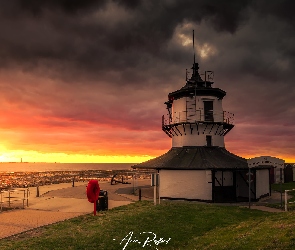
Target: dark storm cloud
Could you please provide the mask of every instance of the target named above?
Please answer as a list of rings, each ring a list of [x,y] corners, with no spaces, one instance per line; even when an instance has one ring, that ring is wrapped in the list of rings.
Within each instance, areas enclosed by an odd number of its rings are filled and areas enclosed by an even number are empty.
[[[2,31],[0,37],[1,41],[0,50],[2,67],[9,65],[23,68],[29,71],[39,67],[44,67],[52,71],[53,75],[57,74],[63,77],[66,72],[70,75],[75,71],[92,75],[111,69],[116,71],[138,67],[142,69],[147,66],[142,58],[151,56],[161,61],[167,44],[172,37],[175,27],[185,20],[200,23],[202,19],[208,18],[216,30],[234,33],[244,16],[244,9],[249,1],[232,1],[226,2],[214,1],[210,3],[206,1],[125,1],[121,0],[111,1],[87,1],[59,0],[53,1],[47,0],[42,2],[34,0],[26,1],[16,0],[9,3],[1,3],[2,20],[0,26]]]
[[[32,13],[36,15],[38,15],[42,13],[45,9],[50,9],[55,10],[59,9],[65,12],[71,13],[75,13],[82,10],[82,11],[89,8],[99,8],[104,6],[106,2],[106,0],[98,0],[100,1],[94,0],[42,0],[42,2],[41,2],[37,0],[19,0],[19,4],[21,8],[21,9],[30,11]]]
[[[168,60],[166,47],[173,35],[176,26],[186,21],[198,24],[204,20],[208,21],[217,32],[223,32],[234,34],[249,18],[249,10],[253,6],[253,10],[262,15],[272,15],[284,22],[290,22],[294,25],[294,18],[290,11],[295,3],[288,1],[257,3],[245,0],[241,1],[207,1],[203,0],[195,1],[176,1],[172,0],[160,1],[130,1],[116,0],[112,1],[78,0],[47,0],[42,2],[35,0],[16,0],[7,2],[1,2],[1,31],[0,60],[2,67],[11,64],[27,69],[44,66],[51,69],[56,73],[64,74],[66,69],[70,72],[81,69],[87,73],[95,75],[99,72],[111,69],[119,71],[127,68],[146,67],[143,58],[151,56],[156,60]],[[286,50],[281,52],[295,54],[293,47],[288,49],[289,44],[282,44]],[[245,62],[245,68],[252,66]]]
[[[120,5],[124,6],[128,8],[132,8],[133,9],[140,5],[142,1],[140,0],[114,0],[114,2],[118,3]]]
[[[257,1],[253,2],[254,8],[261,14],[266,16],[268,15],[272,15],[277,17],[277,18],[282,20],[290,24],[290,25],[295,26],[295,15],[294,17],[295,2],[291,0],[276,1],[272,0],[273,1],[262,0],[264,1]]]

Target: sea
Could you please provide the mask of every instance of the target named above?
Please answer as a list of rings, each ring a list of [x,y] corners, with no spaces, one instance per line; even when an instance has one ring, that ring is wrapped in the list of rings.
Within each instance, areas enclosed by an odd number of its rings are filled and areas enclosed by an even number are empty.
[[[98,170],[131,170],[131,166],[135,165],[137,163],[28,163],[19,163],[21,162],[15,163],[16,162],[10,163],[2,162],[0,165],[0,173],[23,172],[41,172],[64,171],[75,171]]]

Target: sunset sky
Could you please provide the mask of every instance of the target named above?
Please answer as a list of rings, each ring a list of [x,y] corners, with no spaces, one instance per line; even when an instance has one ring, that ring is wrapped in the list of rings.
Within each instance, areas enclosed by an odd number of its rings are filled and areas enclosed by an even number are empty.
[[[264,155],[282,158],[289,162],[295,162],[295,17],[295,2],[291,0],[271,1],[263,0],[259,1],[157,0],[41,0],[12,0],[0,2],[0,162],[15,161],[46,162],[141,162],[164,153],[171,148],[171,140],[161,129],[161,116],[166,113],[165,104],[168,93],[185,86],[185,70],[190,68],[193,62],[192,33],[194,28],[196,60],[199,64],[201,73],[207,70],[214,70],[214,86],[228,92],[223,101],[223,109],[235,114],[235,127],[225,138],[226,148],[233,153],[246,158]]]

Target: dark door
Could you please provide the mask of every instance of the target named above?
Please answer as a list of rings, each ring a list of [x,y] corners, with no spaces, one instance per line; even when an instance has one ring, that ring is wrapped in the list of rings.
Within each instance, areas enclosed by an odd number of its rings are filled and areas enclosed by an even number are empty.
[[[293,169],[291,164],[289,164],[285,167],[284,172],[284,183],[293,182]]]
[[[207,146],[210,147],[212,146],[212,136],[206,136],[206,138]]]
[[[235,202],[236,200],[235,174],[231,171],[216,171],[212,174],[214,175],[214,179],[212,188],[213,194],[213,202],[219,202],[217,203],[224,202]]]
[[[213,101],[204,101],[204,120],[207,121],[214,121],[213,112]]]

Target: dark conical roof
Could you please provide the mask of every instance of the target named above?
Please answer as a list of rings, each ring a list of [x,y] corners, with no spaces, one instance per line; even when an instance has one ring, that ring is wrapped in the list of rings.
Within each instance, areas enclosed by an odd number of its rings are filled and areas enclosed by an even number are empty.
[[[226,95],[226,92],[218,88],[212,88],[212,86],[213,82],[212,82],[208,79],[206,79],[207,73],[211,72],[213,75],[213,71],[205,71],[205,81],[202,79],[198,71],[199,69],[198,63],[194,63],[192,69],[193,69],[193,73],[190,79],[188,79],[185,85],[180,89],[170,93],[168,95],[169,100],[174,100],[185,97],[189,97],[194,95],[201,96],[215,96],[221,99]]]
[[[247,160],[243,158],[231,153],[224,148],[220,147],[211,147],[192,146],[188,147],[175,147],[171,148],[168,152],[160,156],[145,162],[132,166],[134,168],[157,169],[184,170],[209,169],[248,169]]]

